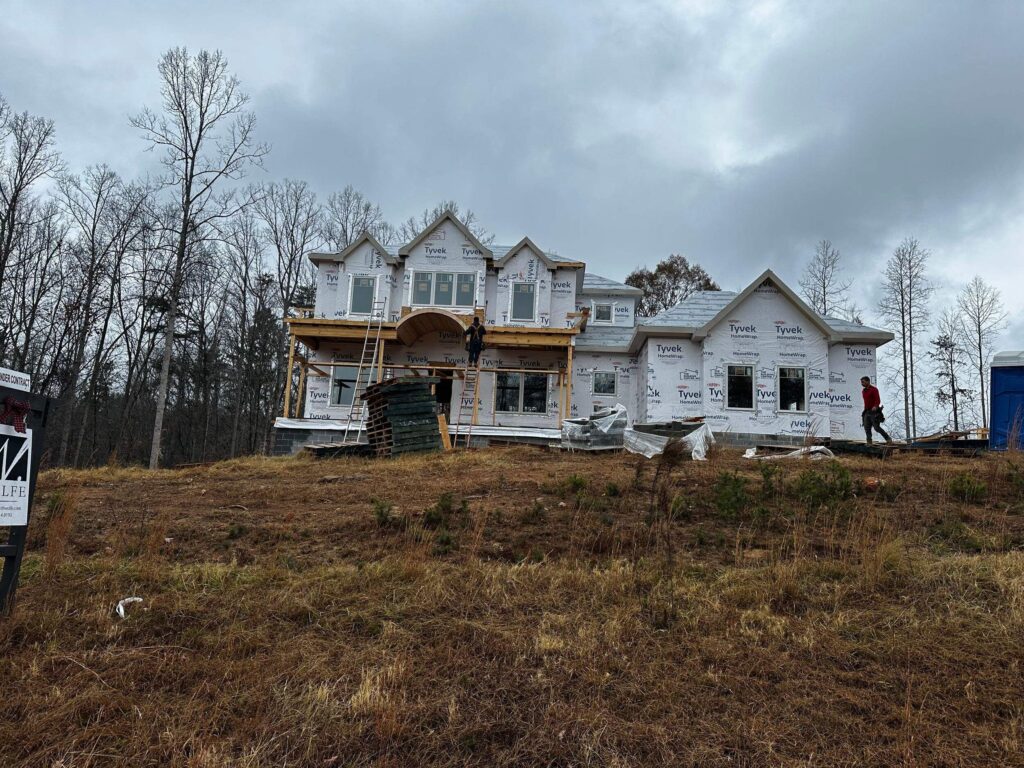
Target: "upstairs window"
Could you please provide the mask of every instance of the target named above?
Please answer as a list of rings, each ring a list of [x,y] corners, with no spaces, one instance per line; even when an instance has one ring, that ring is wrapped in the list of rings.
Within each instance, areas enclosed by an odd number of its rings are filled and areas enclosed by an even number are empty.
[[[476,273],[432,272],[415,271],[413,278],[412,304],[416,306],[467,307],[475,307]]]
[[[457,274],[457,280],[456,297],[455,302],[457,306],[464,307],[473,307],[475,304],[475,284],[476,274]]]
[[[614,396],[616,393],[616,374],[613,372],[595,372],[593,375],[593,395]]]
[[[428,305],[432,303],[433,277],[433,273],[427,272],[416,272],[414,276],[413,301],[413,305]]]
[[[452,306],[454,298],[454,273],[437,272],[435,275],[434,304],[438,306]]]
[[[595,303],[593,320],[595,323],[608,324],[613,323],[613,314],[614,306],[610,303]]]
[[[753,366],[741,365],[727,365],[726,407],[730,408],[752,410],[754,406],[754,371]]]
[[[375,295],[376,279],[373,277],[363,277],[353,276],[352,281],[350,308],[350,314],[361,315],[369,315],[372,311]]]
[[[806,380],[805,369],[797,367],[780,367],[778,387],[779,393],[779,410],[790,411],[802,412],[807,410]]]
[[[524,283],[514,282],[512,285],[512,295],[511,318],[514,321],[533,321],[535,318],[535,295],[536,287],[534,283]]]

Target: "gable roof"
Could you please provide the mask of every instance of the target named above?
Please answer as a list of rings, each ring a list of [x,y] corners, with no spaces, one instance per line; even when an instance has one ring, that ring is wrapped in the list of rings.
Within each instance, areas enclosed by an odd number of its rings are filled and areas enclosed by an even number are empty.
[[[382,255],[384,262],[390,265],[395,265],[399,262],[393,251],[388,249],[369,233],[364,231],[362,235],[355,240],[347,247],[341,251],[336,253],[318,252],[312,252],[307,257],[314,263],[321,261],[343,261],[360,247],[363,243],[368,243]]]
[[[524,237],[521,241],[507,250],[504,255],[494,260],[495,267],[502,267],[515,255],[526,246],[531,249],[549,269],[554,270],[557,266],[544,251],[537,247],[529,237]]]
[[[772,283],[791,303],[795,304],[822,333],[832,342],[840,341],[840,335],[828,325],[823,318],[813,310],[794,292],[769,269],[767,269],[714,315],[711,319],[694,331],[693,336],[694,340],[702,340],[709,334],[712,328],[724,319],[756,290],[767,282]]]
[[[630,351],[637,351],[646,336],[666,335],[688,337],[698,341],[706,337],[711,328],[734,310],[736,306],[767,280],[771,281],[777,288],[800,308],[831,343],[844,342],[881,345],[893,340],[894,336],[891,332],[865,325],[861,325],[839,318],[822,316],[815,312],[770,270],[766,270],[741,293],[730,291],[696,291],[677,305],[648,318],[638,318],[636,332],[630,344]]]
[[[580,292],[609,295],[643,296],[642,290],[631,286],[626,285],[593,273],[585,272],[584,274],[582,287]]]
[[[444,222],[448,221],[452,223],[474,247],[480,250],[486,260],[493,258],[493,253],[487,246],[483,245],[461,221],[449,211],[445,211],[432,223],[425,228],[410,242],[398,249],[398,256],[407,256]]]

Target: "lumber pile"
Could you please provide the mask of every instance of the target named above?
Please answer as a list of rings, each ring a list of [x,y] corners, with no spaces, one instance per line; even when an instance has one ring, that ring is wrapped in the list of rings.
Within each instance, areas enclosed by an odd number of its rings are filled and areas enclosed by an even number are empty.
[[[376,456],[383,457],[416,452],[436,451],[442,449],[436,407],[436,400],[431,387],[440,380],[435,377],[406,376],[386,380],[368,387],[362,397],[366,401],[367,413],[366,427],[369,443]]]

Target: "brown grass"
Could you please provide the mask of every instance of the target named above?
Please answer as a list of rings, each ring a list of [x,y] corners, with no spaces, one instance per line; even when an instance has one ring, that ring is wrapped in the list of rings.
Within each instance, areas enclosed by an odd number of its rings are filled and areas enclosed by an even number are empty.
[[[805,461],[780,466],[778,477],[762,477],[759,465],[722,450],[712,462],[638,468],[636,457],[563,455],[520,448],[384,461],[247,459],[162,473],[122,467],[46,473],[39,484],[43,499],[74,493],[79,501],[63,562],[43,579],[45,548],[27,557],[16,615],[0,625],[0,766],[276,766],[1023,765],[1024,744],[1024,493],[1010,457],[843,459],[853,491],[814,500],[825,465]],[[967,504],[954,498],[950,483],[964,472],[985,483],[985,499]],[[722,492],[721,471],[733,472],[743,490],[735,510]],[[112,613],[116,601],[132,594],[145,598],[122,621]]]

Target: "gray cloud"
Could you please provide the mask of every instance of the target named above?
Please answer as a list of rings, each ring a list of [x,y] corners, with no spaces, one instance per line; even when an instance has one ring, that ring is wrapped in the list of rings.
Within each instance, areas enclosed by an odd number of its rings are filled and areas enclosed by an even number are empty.
[[[705,265],[726,287],[738,286],[767,265],[794,281],[817,240],[827,236],[844,252],[860,305],[877,299],[877,276],[894,243],[910,233],[933,251],[939,303],[977,272],[1003,287],[1020,335],[1024,300],[1011,286],[1024,283],[1024,93],[1024,5],[1014,2],[801,3],[615,2],[470,4],[457,2],[339,4],[193,3],[176,0],[155,5],[57,2],[15,3],[0,21],[5,63],[0,89],[15,106],[55,118],[64,155],[73,168],[105,160],[129,175],[153,165],[127,124],[126,115],[157,100],[155,62],[172,45],[222,48],[253,97],[262,136],[273,145],[267,176],[305,178],[322,194],[353,183],[399,220],[445,197],[472,207],[501,241],[527,234],[546,247],[588,260],[596,270],[620,279],[633,267],[681,251]]]

